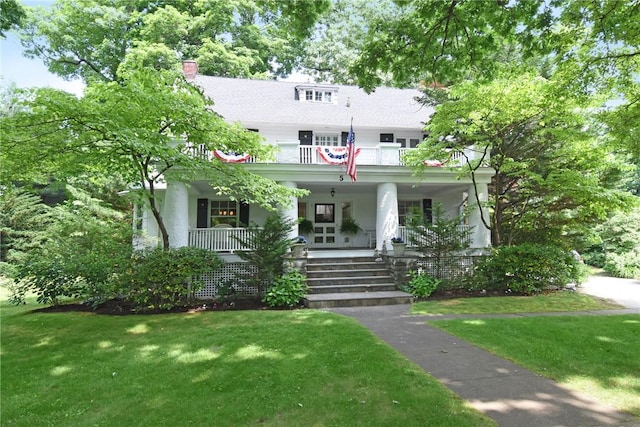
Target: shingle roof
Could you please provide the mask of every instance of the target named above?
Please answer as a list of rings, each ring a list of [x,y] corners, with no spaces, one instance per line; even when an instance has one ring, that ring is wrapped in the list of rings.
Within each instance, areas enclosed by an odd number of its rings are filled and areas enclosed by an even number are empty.
[[[323,125],[331,126],[347,124],[353,116],[354,126],[377,128],[421,129],[433,112],[433,108],[423,106],[414,99],[422,94],[419,90],[380,87],[370,94],[355,86],[314,84],[284,81],[237,79],[198,75],[195,81],[214,102],[214,110],[223,116],[228,121],[267,123]],[[337,103],[307,102],[295,100],[296,86],[316,86],[337,88]]]

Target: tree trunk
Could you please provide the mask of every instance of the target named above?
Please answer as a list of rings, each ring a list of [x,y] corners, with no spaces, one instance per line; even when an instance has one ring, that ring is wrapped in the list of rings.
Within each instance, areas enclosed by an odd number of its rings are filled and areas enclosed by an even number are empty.
[[[503,214],[501,198],[503,187],[502,177],[498,172],[494,177],[494,206],[493,225],[491,231],[491,239],[493,247],[499,247],[502,242],[502,226]]]

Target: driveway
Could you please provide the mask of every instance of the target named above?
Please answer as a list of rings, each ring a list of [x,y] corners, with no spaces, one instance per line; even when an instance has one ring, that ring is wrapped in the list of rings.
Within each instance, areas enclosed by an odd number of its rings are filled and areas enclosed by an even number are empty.
[[[628,308],[640,311],[640,281],[632,279],[625,279],[610,277],[599,274],[592,276],[578,288],[579,291],[591,295],[612,300]]]

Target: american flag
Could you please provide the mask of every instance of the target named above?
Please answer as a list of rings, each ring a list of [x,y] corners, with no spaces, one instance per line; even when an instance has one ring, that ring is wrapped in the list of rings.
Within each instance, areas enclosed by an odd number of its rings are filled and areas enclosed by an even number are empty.
[[[357,177],[357,172],[355,159],[356,155],[355,142],[355,138],[352,123],[348,134],[346,142],[347,150],[347,158],[346,167],[347,173],[351,178],[352,182],[355,182]]]

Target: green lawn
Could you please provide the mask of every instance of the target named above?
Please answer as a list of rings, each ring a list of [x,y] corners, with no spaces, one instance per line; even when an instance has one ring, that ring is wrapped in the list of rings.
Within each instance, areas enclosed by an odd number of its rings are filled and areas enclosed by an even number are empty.
[[[448,299],[442,300],[431,300],[419,302],[412,305],[411,314],[477,314],[510,313],[560,312],[583,311],[624,308],[619,305],[577,292],[556,292],[552,293],[530,296],[510,296]]]
[[[13,307],[1,304],[1,389],[2,425],[30,426],[145,425],[151,426],[202,425],[231,426],[255,425],[344,426],[472,426],[495,425],[492,421],[473,410],[446,388],[350,318],[313,310],[285,311],[210,312],[140,316],[106,316],[84,313],[29,313],[34,306]]]
[[[556,381],[640,417],[640,315],[614,315],[610,316],[577,316],[477,319],[432,321],[431,324]]]

